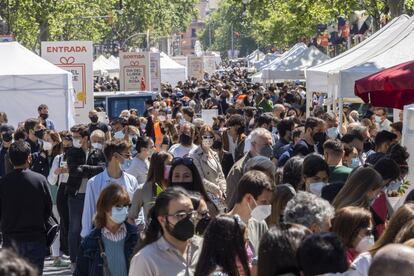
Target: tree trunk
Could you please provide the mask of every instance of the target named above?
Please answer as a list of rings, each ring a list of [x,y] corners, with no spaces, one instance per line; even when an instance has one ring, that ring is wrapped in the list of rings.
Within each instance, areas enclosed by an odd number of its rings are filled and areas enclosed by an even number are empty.
[[[389,6],[391,19],[399,16],[403,14],[404,10],[404,0],[387,0],[388,6]]]

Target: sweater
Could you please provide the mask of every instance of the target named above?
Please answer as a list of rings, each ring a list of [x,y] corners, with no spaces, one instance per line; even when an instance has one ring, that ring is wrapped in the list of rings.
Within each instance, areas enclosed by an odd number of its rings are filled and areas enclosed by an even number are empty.
[[[125,238],[117,242],[112,241],[106,238],[105,235],[102,235],[102,239],[105,250],[105,253],[107,257],[108,263],[109,268],[111,275],[123,276],[127,276],[128,272],[125,255],[124,252]]]

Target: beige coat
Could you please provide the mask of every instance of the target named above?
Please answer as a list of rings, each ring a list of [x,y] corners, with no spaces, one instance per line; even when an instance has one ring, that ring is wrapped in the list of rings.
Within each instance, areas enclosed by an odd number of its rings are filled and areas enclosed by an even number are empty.
[[[205,154],[200,145],[194,151],[190,152],[190,157],[192,158],[195,165],[196,166],[203,181],[204,186],[207,192],[217,195],[220,190],[224,195],[226,192],[226,181],[221,165],[219,157],[217,153],[210,149],[210,155]]]

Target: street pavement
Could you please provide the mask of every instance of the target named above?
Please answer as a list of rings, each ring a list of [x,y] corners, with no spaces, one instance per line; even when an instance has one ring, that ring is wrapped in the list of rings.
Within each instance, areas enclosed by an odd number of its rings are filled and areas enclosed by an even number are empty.
[[[70,270],[70,268],[59,268],[53,267],[53,261],[47,259],[45,262],[45,266],[44,268],[43,275],[52,276],[71,276],[72,274]]]

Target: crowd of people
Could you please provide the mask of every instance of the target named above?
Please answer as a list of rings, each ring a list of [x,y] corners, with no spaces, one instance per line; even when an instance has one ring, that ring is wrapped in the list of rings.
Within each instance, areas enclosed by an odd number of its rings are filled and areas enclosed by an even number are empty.
[[[405,191],[409,155],[405,147],[401,146],[402,122],[389,122],[385,108],[371,108],[365,115],[344,106],[343,122],[339,122],[337,114],[326,112],[316,94],[310,118],[305,115],[306,91],[299,83],[286,83],[266,87],[250,82],[247,71],[236,67],[198,80],[192,79],[174,86],[163,85],[160,97],[146,102],[146,110],[140,118],[136,110],[125,110],[109,124],[100,121],[96,109],[89,112],[90,123],[74,125],[70,130],[56,131],[46,105],[38,106],[38,118],[30,118],[18,126],[7,125],[7,114],[0,113],[0,211],[3,248],[0,253],[0,270],[5,270],[3,258],[22,275],[41,275],[45,257],[51,255],[54,266],[70,266],[74,275],[190,275],[203,276],[348,275],[412,275],[414,267],[414,193]],[[219,111],[213,125],[206,124],[198,114],[205,108]],[[397,206],[390,205],[390,198],[404,195],[406,201]]]

